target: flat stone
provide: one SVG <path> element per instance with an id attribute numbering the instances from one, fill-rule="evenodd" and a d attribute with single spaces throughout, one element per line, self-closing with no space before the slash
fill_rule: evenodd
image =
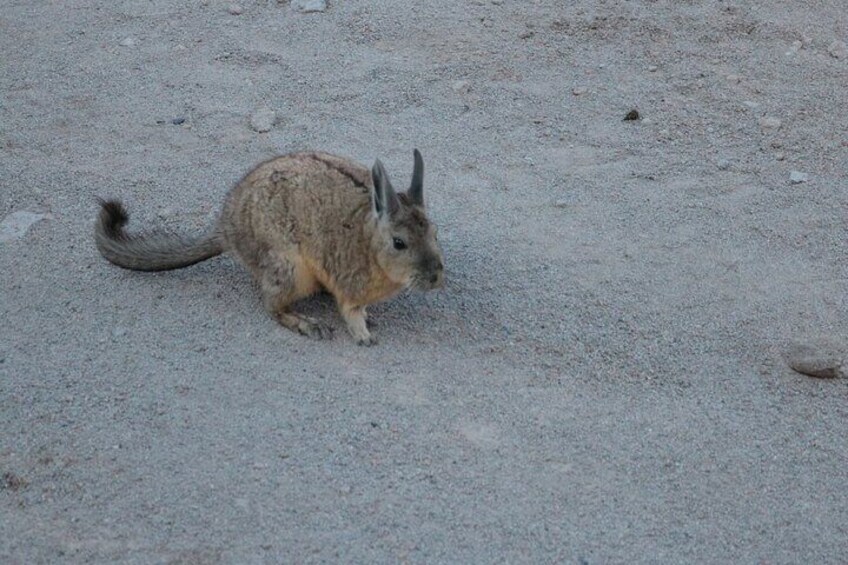
<path id="1" fill-rule="evenodd" d="M 32 225 L 42 220 L 52 218 L 51 214 L 42 214 L 25 211 L 16 211 L 5 217 L 0 224 L 0 242 L 6 242 L 22 238 Z"/>
<path id="2" fill-rule="evenodd" d="M 228 9 L 228 12 L 232 15 L 241 15 L 243 12 L 243 7 L 237 4 L 231 4 Z"/>
<path id="3" fill-rule="evenodd" d="M 774 117 L 767 117 L 769 116 L 760 118 L 759 123 L 760 127 L 764 129 L 779 129 L 783 122 L 779 119 Z"/>
<path id="4" fill-rule="evenodd" d="M 785 356 L 788 365 L 795 371 L 805 375 L 820 378 L 832 378 L 845 377 L 847 368 L 846 363 L 846 348 L 844 344 L 840 344 L 831 339 L 821 338 L 820 339 L 801 342 L 794 342 L 790 344 Z"/>
<path id="5" fill-rule="evenodd" d="M 273 127 L 276 120 L 276 113 L 269 108 L 259 108 L 253 112 L 250 118 L 250 124 L 252 129 L 257 132 L 262 133 L 270 131 Z"/>
<path id="6" fill-rule="evenodd" d="M 795 184 L 800 184 L 809 181 L 809 174 L 798 171 L 790 171 L 790 183 Z"/>

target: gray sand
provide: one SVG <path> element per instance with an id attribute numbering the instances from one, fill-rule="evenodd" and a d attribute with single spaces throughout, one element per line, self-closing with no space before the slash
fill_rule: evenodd
<path id="1" fill-rule="evenodd" d="M 0 244 L 0 557 L 3 563 L 110 562 L 154 563 L 353 562 L 370 563 L 637 562 L 838 563 L 848 559 L 848 380 L 803 377 L 788 368 L 782 354 L 791 340 L 848 334 L 848 98 L 848 13 L 842 0 L 734 2 L 495 0 L 462 1 L 336 0 L 323 12 L 303 13 L 286 1 L 244 0 L 236 10 L 228 2 L 143 0 L 37 2 L 10 0 L 0 8 L 0 220 L 20 211 L 46 216 L 28 226 L 10 227 Z M 325 149 L 371 164 L 379 156 L 398 185 L 410 178 L 413 146 L 426 157 L 426 196 L 446 254 L 447 288 L 431 294 L 408 294 L 372 309 L 379 346 L 357 348 L 326 297 L 305 302 L 301 309 L 336 326 L 334 341 L 313 342 L 274 325 L 247 274 L 228 256 L 166 274 L 120 271 L 98 256 L 91 235 L 97 196 L 120 196 L 131 210 L 131 227 L 199 231 L 214 218 L 224 194 L 252 165 L 279 152 Z M 633 108 L 643 119 L 623 121 Z"/>

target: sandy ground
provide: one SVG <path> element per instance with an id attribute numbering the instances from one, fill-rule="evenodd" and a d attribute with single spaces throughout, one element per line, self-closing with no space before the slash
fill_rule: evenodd
<path id="1" fill-rule="evenodd" d="M 677 2 L 658 0 L 331 1 L 326 11 L 306 14 L 284 1 L 244 0 L 236 16 L 225 2 L 138 0 L 40 2 L 5 0 L 0 11 L 0 219 L 6 218 L 0 253 L 0 561 L 6 563 L 107 562 L 159 563 L 356 562 L 371 563 L 626 562 L 844 563 L 848 556 L 848 380 L 808 378 L 791 371 L 781 357 L 789 340 L 848 334 L 848 98 L 848 13 L 842 0 Z M 134 226 L 196 231 L 212 222 L 225 192 L 256 162 L 297 148 L 330 150 L 370 164 L 379 156 L 394 179 L 408 179 L 414 146 L 425 154 L 427 200 L 446 252 L 447 286 L 442 292 L 406 295 L 372 309 L 379 346 L 354 346 L 329 299 L 310 300 L 301 308 L 338 328 L 333 342 L 314 342 L 281 329 L 266 315 L 248 275 L 227 256 L 171 273 L 143 274 L 113 268 L 93 248 L 96 196 L 120 196 L 130 208 Z M 249 117 L 264 107 L 277 113 L 268 133 L 254 132 Z M 635 107 L 643 119 L 622 120 Z"/>

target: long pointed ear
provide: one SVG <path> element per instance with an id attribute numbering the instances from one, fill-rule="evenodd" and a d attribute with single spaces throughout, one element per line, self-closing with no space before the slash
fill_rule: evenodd
<path id="1" fill-rule="evenodd" d="M 372 169 L 372 179 L 374 187 L 372 202 L 375 212 L 379 218 L 386 218 L 397 212 L 400 206 L 398 197 L 380 160 L 376 159 Z"/>
<path id="2" fill-rule="evenodd" d="M 423 190 L 424 164 L 422 156 L 417 148 L 413 151 L 414 157 L 414 166 L 411 184 L 408 191 L 408 195 L 412 203 L 423 208 L 424 207 Z"/>

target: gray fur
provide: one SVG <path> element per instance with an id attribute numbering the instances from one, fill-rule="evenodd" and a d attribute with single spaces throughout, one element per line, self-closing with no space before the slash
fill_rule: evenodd
<path id="1" fill-rule="evenodd" d="M 98 220 L 95 226 L 95 240 L 100 253 L 113 264 L 127 269 L 143 271 L 159 271 L 183 268 L 221 254 L 223 250 L 219 235 L 214 232 L 202 237 L 190 238 L 174 234 L 128 235 L 124 229 L 129 217 L 123 205 L 118 200 L 100 201 L 101 207 Z"/>

